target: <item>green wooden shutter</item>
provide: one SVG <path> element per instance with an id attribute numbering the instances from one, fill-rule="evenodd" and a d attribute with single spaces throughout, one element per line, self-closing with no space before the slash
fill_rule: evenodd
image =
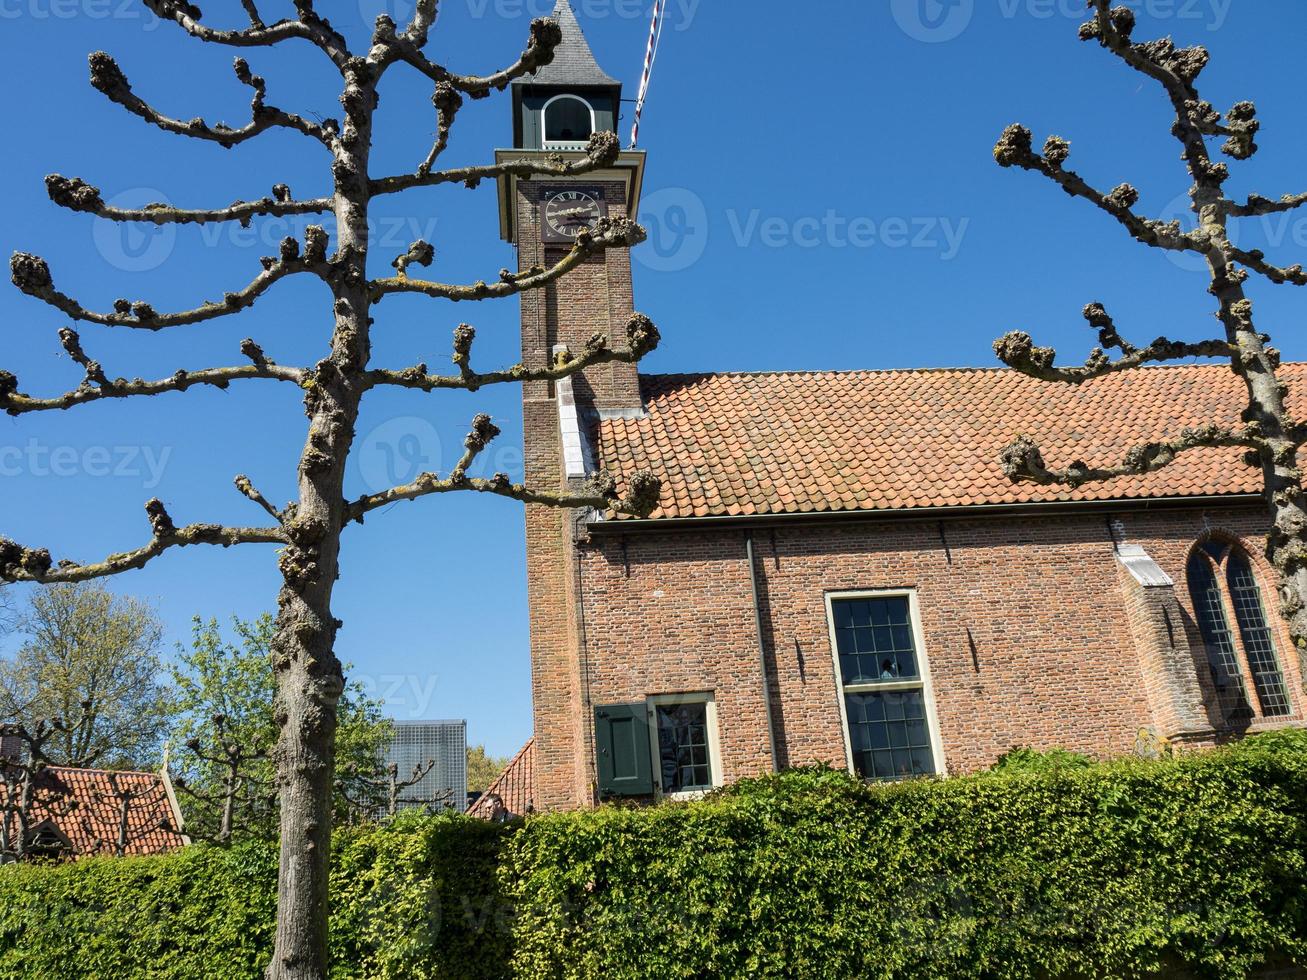
<path id="1" fill-rule="evenodd" d="M 599 777 L 599 790 L 601 797 L 651 795 L 654 791 L 652 771 L 648 715 L 645 703 L 638 703 L 597 706 L 595 710 L 595 735 Z"/>

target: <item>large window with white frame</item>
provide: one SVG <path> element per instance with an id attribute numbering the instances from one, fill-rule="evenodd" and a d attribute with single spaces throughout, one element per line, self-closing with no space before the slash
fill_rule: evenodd
<path id="1" fill-rule="evenodd" d="M 593 108 L 589 102 L 577 95 L 561 94 L 550 99 L 543 108 L 544 142 L 545 149 L 584 149 L 595 128 L 596 120 Z"/>
<path id="2" fill-rule="evenodd" d="M 670 797 L 699 794 L 722 784 L 717 731 L 716 703 L 712 693 L 693 693 L 651 696 L 648 700 L 654 781 L 659 794 Z"/>
<path id="3" fill-rule="evenodd" d="M 919 627 L 915 593 L 907 591 L 827 594 L 828 613 L 850 767 L 865 779 L 886 780 L 943 774 L 943 759 L 934 712 L 930 680 Z"/>

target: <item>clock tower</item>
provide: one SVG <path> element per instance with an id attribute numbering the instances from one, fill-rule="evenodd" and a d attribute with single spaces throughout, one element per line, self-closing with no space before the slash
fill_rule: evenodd
<path id="1" fill-rule="evenodd" d="M 553 809 L 587 804 L 594 798 L 588 705 L 583 704 L 582 661 L 575 590 L 578 514 L 530 504 L 525 508 L 535 737 L 536 808 Z M 560 156 L 569 161 L 583 159 L 591 133 L 618 130 L 622 86 L 599 67 L 567 0 L 559 0 L 552 15 L 561 27 L 562 39 L 550 64 L 512 84 L 513 147 L 495 153 L 499 162 Z M 644 152 L 625 150 L 611 166 L 576 177 L 504 177 L 498 182 L 501 236 L 516 247 L 519 270 L 556 265 L 572 248 L 578 232 L 603 216 L 636 217 L 644 169 Z M 561 383 L 529 382 L 523 386 L 525 475 L 528 485 L 561 489 L 577 485 L 594 472 L 589 436 L 599 418 L 639 415 L 643 410 L 637 365 L 618 362 L 594 366 Z M 630 252 L 624 248 L 606 248 L 548 286 L 521 294 L 521 342 L 523 363 L 529 367 L 546 367 L 560 346 L 579 352 L 594 333 L 606 333 L 614 348 L 626 344 L 626 325 L 634 310 Z"/>

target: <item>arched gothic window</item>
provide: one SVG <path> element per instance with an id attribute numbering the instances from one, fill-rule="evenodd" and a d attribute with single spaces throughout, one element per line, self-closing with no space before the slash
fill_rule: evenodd
<path id="1" fill-rule="evenodd" d="M 1191 553 L 1186 574 L 1198 624 L 1206 648 L 1214 682 L 1231 720 L 1254 717 L 1244 678 L 1250 675 L 1262 717 L 1275 717 L 1290 714 L 1291 706 L 1275 649 L 1273 634 L 1251 563 L 1242 549 L 1217 540 L 1208 540 Z M 1230 611 L 1237 631 L 1231 628 Z"/>
<path id="2" fill-rule="evenodd" d="M 583 148 L 594 130 L 594 113 L 590 104 L 578 96 L 565 94 L 556 96 L 547 102 L 544 111 L 545 148 Z"/>

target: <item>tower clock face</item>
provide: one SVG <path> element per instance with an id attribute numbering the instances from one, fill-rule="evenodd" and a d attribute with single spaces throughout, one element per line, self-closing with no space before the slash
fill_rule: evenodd
<path id="1" fill-rule="evenodd" d="M 600 218 L 607 214 L 601 191 L 597 188 L 568 188 L 548 193 L 544 201 L 542 229 L 544 240 L 548 242 L 573 242 L 583 229 L 593 228 Z"/>

